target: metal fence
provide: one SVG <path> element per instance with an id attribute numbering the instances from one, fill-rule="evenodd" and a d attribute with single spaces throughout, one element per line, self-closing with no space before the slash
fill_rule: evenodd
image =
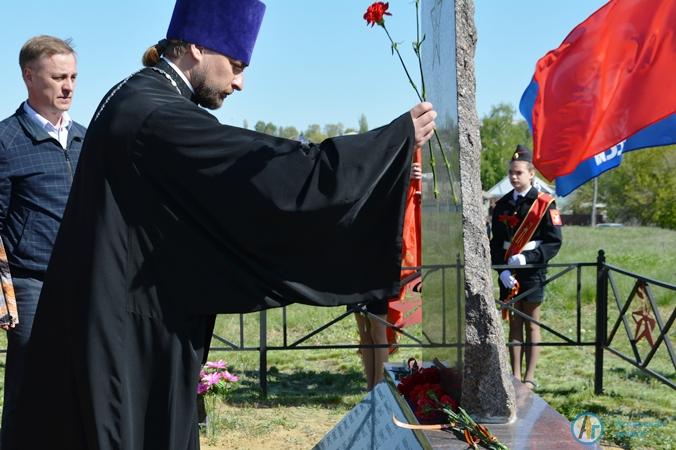
<path id="1" fill-rule="evenodd" d="M 676 390 L 676 384 L 666 376 L 655 371 L 648 367 L 652 361 L 660 345 L 664 345 L 673 367 L 676 372 L 676 357 L 668 335 L 676 317 L 676 285 L 648 278 L 605 263 L 605 254 L 600 250 L 598 258 L 597 307 L 597 344 L 595 374 L 595 393 L 600 394 L 603 390 L 603 358 L 605 350 L 619 357 L 630 364 Z M 670 305 L 672 309 L 666 322 L 663 319 L 654 294 L 654 289 L 663 289 L 667 291 Z M 622 327 L 630 343 L 632 354 L 627 355 L 613 345 L 621 334 Z M 633 287 L 625 299 L 621 294 L 617 285 L 617 280 L 621 275 L 633 281 Z M 613 306 L 617 308 L 618 314 L 609 334 L 607 330 L 609 309 Z M 642 357 L 637 344 L 640 339 L 645 337 L 649 345 L 649 350 L 646 356 Z M 631 312 L 630 308 L 641 301 L 644 306 L 639 310 Z M 633 318 L 636 328 L 633 332 L 630 326 L 629 317 Z M 652 339 L 652 330 L 657 327 L 657 339 Z M 609 305 L 609 294 L 612 294 L 613 305 Z"/>
<path id="2" fill-rule="evenodd" d="M 660 345 L 664 344 L 676 371 L 676 360 L 669 336 L 669 332 L 676 316 L 676 285 L 655 280 L 606 264 L 603 249 L 598 254 L 597 261 L 542 265 L 527 265 L 523 268 L 537 268 L 546 267 L 552 274 L 545 280 L 545 285 L 549 284 L 571 272 L 575 272 L 575 328 L 572 336 L 547 324 L 535 320 L 514 307 L 514 303 L 528 295 L 529 291 L 522 292 L 504 307 L 528 321 L 535 323 L 560 340 L 536 344 L 542 346 L 595 346 L 595 363 L 594 392 L 599 395 L 603 390 L 603 369 L 604 353 L 608 351 L 676 390 L 676 385 L 666 376 L 655 371 L 648 367 Z M 259 351 L 259 376 L 261 392 L 267 394 L 267 354 L 272 351 L 287 350 L 344 349 L 384 347 L 383 345 L 362 345 L 355 343 L 335 343 L 307 344 L 308 340 L 357 311 L 382 322 L 378 316 L 368 313 L 364 305 L 353 305 L 350 309 L 299 338 L 291 340 L 288 331 L 286 306 L 282 311 L 282 343 L 274 346 L 268 342 L 268 328 L 267 311 L 260 311 L 259 330 L 259 342 L 254 345 L 247 345 L 244 338 L 244 318 L 240 314 L 239 343 L 234 343 L 216 334 L 213 338 L 225 346 L 211 348 L 215 351 Z M 653 341 L 648 355 L 642 358 L 636 344 L 638 336 L 631 332 L 627 315 L 637 297 L 647 301 L 650 306 L 658 332 L 658 338 Z M 593 339 L 582 339 L 582 276 L 584 268 L 596 268 L 595 335 Z M 442 331 L 442 340 L 435 342 L 423 333 L 419 337 L 386 321 L 387 326 L 411 340 L 412 344 L 397 344 L 401 348 L 432 348 L 463 347 L 462 336 L 454 336 L 455 341 L 450 341 L 444 327 Z M 425 274 L 440 272 L 443 281 L 450 275 L 460 281 L 464 267 L 458 258 L 455 264 L 422 266 L 415 268 Z M 667 290 L 675 301 L 670 301 L 671 312 L 667 321 L 663 321 L 652 291 L 654 287 Z M 622 326 L 626 332 L 632 348 L 632 355 L 626 355 L 613 346 Z M 617 273 L 634 280 L 634 287 L 626 299 L 621 296 L 616 284 Z M 609 288 L 618 310 L 618 316 L 608 334 Z M 459 288 L 456 293 L 456 305 L 465 300 Z M 442 289 L 441 305 L 448 305 L 446 290 Z M 507 345 L 530 345 L 526 343 L 508 343 Z M 463 329 L 459 322 L 455 330 Z M 507 266 L 493 266 L 499 270 Z M 442 328 L 447 323 L 442 317 Z M 458 314 L 458 321 L 465 320 Z"/>
<path id="3" fill-rule="evenodd" d="M 672 388 L 676 389 L 673 378 L 649 368 L 659 347 L 664 346 L 676 373 L 676 358 L 669 334 L 676 318 L 676 285 L 653 279 L 607 264 L 604 251 L 599 250 L 596 262 L 563 263 L 543 265 L 527 265 L 522 268 L 546 268 L 553 273 L 545 280 L 545 285 L 549 284 L 571 272 L 575 272 L 575 323 L 574 336 L 532 318 L 514 307 L 514 303 L 528 295 L 529 291 L 521 292 L 507 304 L 501 305 L 526 320 L 535 323 L 560 340 L 549 342 L 539 342 L 539 346 L 595 346 L 594 390 L 597 395 L 603 393 L 603 366 L 605 352 L 609 352 Z M 335 324 L 358 312 L 382 322 L 414 343 L 397 343 L 398 348 L 458 348 L 464 345 L 459 331 L 450 342 L 446 328 L 446 318 L 442 317 L 442 338 L 436 342 L 424 333 L 416 336 L 407 330 L 399 328 L 368 312 L 364 305 L 353 305 L 345 312 L 300 337 L 293 339 L 289 335 L 287 317 L 287 307 L 282 308 L 282 342 L 276 346 L 268 342 L 268 311 L 259 312 L 258 342 L 252 345 L 245 342 L 245 330 L 244 315 L 239 315 L 238 343 L 214 333 L 213 337 L 221 346 L 212 346 L 211 351 L 254 351 L 259 353 L 259 380 L 262 393 L 267 394 L 268 352 L 283 350 L 348 349 L 386 347 L 383 345 L 361 345 L 357 343 L 333 343 L 307 344 L 309 340 Z M 582 339 L 582 304 L 583 268 L 596 268 L 595 320 L 594 340 Z M 433 273 L 440 273 L 442 282 L 452 275 L 458 287 L 455 293 L 457 323 L 455 329 L 461 331 L 464 318 L 458 313 L 464 300 L 463 291 L 460 287 L 464 267 L 458 257 L 455 264 L 441 265 L 428 265 L 412 268 L 423 274 L 423 278 Z M 665 322 L 656 301 L 655 288 L 667 291 L 670 312 Z M 620 277 L 628 278 L 634 284 L 629 294 L 624 298 L 617 285 Z M 627 354 L 616 347 L 622 332 L 626 333 L 631 349 L 631 354 Z M 636 343 L 646 336 L 650 337 L 648 353 L 643 357 Z M 442 289 L 442 316 L 445 312 L 449 301 L 446 295 L 446 289 Z M 629 308 L 640 302 L 644 306 L 639 316 Z M 610 310 L 617 314 L 608 333 Z M 516 345 L 527 346 L 527 343 L 507 343 L 508 346 Z M 632 332 L 630 319 L 634 321 L 637 329 Z M 652 332 L 656 327 L 657 337 L 652 339 Z M 508 267 L 496 265 L 494 270 Z"/>

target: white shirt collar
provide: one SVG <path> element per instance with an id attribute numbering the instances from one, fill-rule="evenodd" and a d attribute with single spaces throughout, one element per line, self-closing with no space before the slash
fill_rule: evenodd
<path id="1" fill-rule="evenodd" d="M 36 123 L 41 126 L 44 131 L 51 137 L 57 140 L 64 149 L 66 149 L 68 145 L 68 138 L 69 130 L 72 124 L 72 121 L 67 111 L 63 112 L 60 123 L 58 127 L 55 126 L 48 120 L 36 111 L 25 101 L 23 105 L 24 110 L 31 119 Z"/>
<path id="2" fill-rule="evenodd" d="M 518 201 L 518 197 L 525 197 L 532 187 L 533 186 L 529 186 L 527 189 L 522 192 L 517 192 L 515 189 L 513 192 L 513 197 L 514 201 Z"/>
<path id="3" fill-rule="evenodd" d="M 194 94 L 194 90 L 191 84 L 185 75 L 173 62 L 168 59 L 162 56 L 162 60 L 164 60 L 182 79 L 188 87 L 193 94 Z"/>
<path id="4" fill-rule="evenodd" d="M 63 112 L 61 119 L 61 123 L 59 127 L 54 126 L 50 121 L 45 118 L 31 107 L 27 100 L 23 104 L 24 111 L 35 121 L 41 126 L 49 133 L 51 131 L 59 131 L 65 129 L 69 129 L 72 123 L 72 121 L 67 111 Z"/>

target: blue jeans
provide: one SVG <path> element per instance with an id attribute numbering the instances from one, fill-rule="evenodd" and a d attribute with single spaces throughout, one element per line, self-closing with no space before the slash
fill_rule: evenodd
<path id="1" fill-rule="evenodd" d="M 2 415 L 2 423 L 0 435 L 1 448 L 5 448 L 8 437 L 14 427 L 12 423 L 17 406 L 17 401 L 23 377 L 26 353 L 41 290 L 43 285 L 42 281 L 34 278 L 25 278 L 13 277 L 13 281 L 19 317 L 19 324 L 7 332 L 7 350 L 5 366 L 4 391 L 4 399 Z"/>

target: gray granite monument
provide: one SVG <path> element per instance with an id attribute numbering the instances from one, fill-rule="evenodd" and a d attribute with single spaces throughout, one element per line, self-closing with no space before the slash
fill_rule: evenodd
<path id="1" fill-rule="evenodd" d="M 515 417 L 515 395 L 502 326 L 494 302 L 489 245 L 481 199 L 480 166 L 481 143 L 479 133 L 479 122 L 476 111 L 475 96 L 474 54 L 478 35 L 474 23 L 474 0 L 455 0 L 455 7 L 458 91 L 458 120 L 460 155 L 460 174 L 463 205 L 463 220 L 466 304 L 464 373 L 461 404 L 474 416 L 484 422 L 505 422 Z"/>
<path id="2" fill-rule="evenodd" d="M 421 25 L 425 36 L 422 52 L 426 75 L 428 98 L 438 111 L 437 127 L 450 164 L 450 171 L 446 170 L 438 146 L 434 146 L 436 170 L 440 195 L 435 199 L 429 181 L 423 193 L 423 265 L 446 265 L 462 261 L 465 270 L 458 273 L 433 267 L 424 273 L 423 294 L 423 333 L 431 342 L 458 344 L 443 348 L 424 349 L 423 357 L 429 361 L 435 357 L 464 370 L 462 404 L 471 414 L 485 422 L 507 422 L 515 416 L 515 399 L 504 336 L 494 301 L 489 246 L 481 197 L 479 124 L 475 104 L 474 52 L 477 37 L 473 19 L 474 5 L 472 0 L 423 0 L 421 6 Z M 429 171 L 430 153 L 425 149 L 423 153 L 423 171 Z"/>

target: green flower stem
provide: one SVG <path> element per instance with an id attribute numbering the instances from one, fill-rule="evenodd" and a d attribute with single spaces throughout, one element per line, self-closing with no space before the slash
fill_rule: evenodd
<path id="1" fill-rule="evenodd" d="M 479 439 L 481 445 L 490 450 L 510 450 L 507 446 L 499 441 L 496 437 L 490 434 L 484 426 L 482 431 L 480 427 L 463 408 L 458 407 L 458 413 L 447 407 L 442 408 L 448 417 L 452 429 L 462 434 L 466 430 L 468 430 L 471 436 Z"/>
<path id="2" fill-rule="evenodd" d="M 439 146 L 449 180 L 451 190 L 451 194 L 454 204 L 458 204 L 458 198 L 455 192 L 453 172 L 451 170 L 449 161 L 444 150 L 439 137 L 435 129 L 434 135 Z"/>
<path id="3" fill-rule="evenodd" d="M 425 96 L 421 94 L 411 76 L 405 64 L 396 44 L 392 38 L 384 23 L 379 25 L 384 29 L 391 44 L 391 48 L 397 55 L 409 82 L 413 88 L 420 102 L 426 101 Z M 452 200 L 456 205 L 459 201 L 455 192 L 454 179 L 446 153 L 435 128 L 434 134 L 442 156 L 449 181 L 451 189 Z M 420 50 L 419 27 L 417 6 L 418 8 L 418 2 L 416 2 L 416 15 L 417 41 L 414 46 L 414 50 L 418 60 L 421 79 L 422 92 L 425 93 L 425 88 L 422 63 L 421 59 Z M 436 174 L 436 164 L 432 145 L 431 142 L 428 146 L 430 157 L 430 162 L 433 178 L 433 190 L 435 199 L 439 197 L 438 184 Z"/>
<path id="4" fill-rule="evenodd" d="M 419 0 L 415 0 L 415 5 L 416 11 L 415 15 L 416 19 L 416 42 L 412 45 L 418 61 L 420 75 L 422 96 L 423 101 L 426 101 L 426 87 L 420 50 L 421 46 L 419 16 Z M 431 142 L 429 142 L 428 145 L 430 156 L 430 162 L 433 172 L 433 177 L 434 197 L 438 198 L 439 194 L 435 170 L 436 163 Z M 449 180 L 452 180 L 452 174 L 451 174 L 449 165 L 439 137 L 435 129 L 434 133 L 447 169 Z M 451 182 L 451 190 L 455 203 L 455 195 L 452 181 Z"/>
<path id="5" fill-rule="evenodd" d="M 396 44 L 392 38 L 384 23 L 380 24 L 380 25 L 385 31 L 391 43 L 391 47 L 396 53 L 404 70 L 409 82 L 413 88 L 419 100 L 423 103 L 424 99 L 421 95 L 406 66 Z M 435 168 L 435 159 L 431 143 L 429 143 L 430 162 L 433 178 L 433 190 L 435 199 L 438 198 L 439 193 Z M 436 134 L 436 129 L 434 133 Z M 443 155 L 443 148 L 442 153 Z"/>
<path id="6" fill-rule="evenodd" d="M 205 407 L 207 418 L 207 428 L 206 430 L 208 440 L 213 440 L 217 433 L 217 422 L 218 416 L 216 408 L 216 395 L 211 393 L 205 393 Z"/>
<path id="7" fill-rule="evenodd" d="M 416 42 L 412 45 L 417 58 L 420 73 L 422 96 L 423 101 L 426 101 L 426 88 L 422 60 L 420 51 L 422 43 L 420 36 L 419 6 L 420 0 L 416 0 L 415 3 L 416 29 Z M 434 134 L 442 156 L 448 177 L 451 189 L 451 193 L 454 204 L 458 204 L 458 199 L 455 192 L 454 179 L 446 153 L 436 130 L 435 129 Z M 436 182 L 436 178 L 434 177 L 435 184 L 435 198 L 437 198 Z M 432 155 L 431 160 L 432 164 L 434 164 L 434 158 Z M 432 148 L 430 145 L 430 155 L 432 152 Z"/>
<path id="8" fill-rule="evenodd" d="M 413 88 L 420 102 L 424 101 L 424 100 L 419 91 L 415 83 L 409 73 L 401 55 L 398 49 L 397 45 L 392 38 L 384 23 L 380 24 L 380 25 L 385 31 L 391 43 L 391 47 L 396 53 L 399 59 L 403 69 L 404 70 L 409 82 Z"/>
<path id="9" fill-rule="evenodd" d="M 422 43 L 420 37 L 419 12 L 419 0 L 415 0 L 415 4 L 416 14 L 415 12 L 416 20 L 416 41 L 413 45 L 414 51 L 418 59 L 421 82 L 422 98 L 426 101 L 426 91 L 424 75 L 423 67 L 421 61 L 421 57 L 420 50 Z"/>
<path id="10" fill-rule="evenodd" d="M 433 178 L 433 191 L 435 199 L 439 197 L 439 193 L 435 171 L 436 162 L 431 141 L 428 141 L 428 146 L 430 158 L 430 164 L 432 168 Z"/>

